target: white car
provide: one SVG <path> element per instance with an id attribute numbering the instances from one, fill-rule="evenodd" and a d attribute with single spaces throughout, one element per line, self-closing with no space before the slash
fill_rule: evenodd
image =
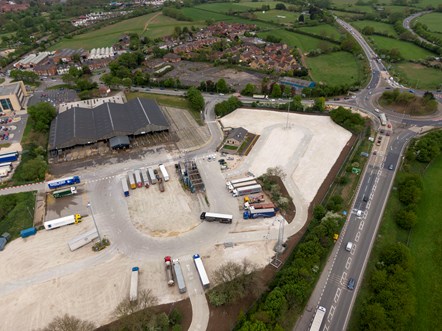
<path id="1" fill-rule="evenodd" d="M 380 112 L 379 109 L 375 108 L 375 112 L 379 113 Z"/>

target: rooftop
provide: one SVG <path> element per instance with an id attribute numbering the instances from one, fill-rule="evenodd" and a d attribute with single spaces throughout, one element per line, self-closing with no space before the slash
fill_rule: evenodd
<path id="1" fill-rule="evenodd" d="M 16 82 L 14 83 L 2 85 L 0 87 L 0 95 L 11 95 L 15 93 L 19 90 L 20 84 L 22 82 Z"/>

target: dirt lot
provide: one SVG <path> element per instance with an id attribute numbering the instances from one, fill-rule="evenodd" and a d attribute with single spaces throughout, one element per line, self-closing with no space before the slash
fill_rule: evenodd
<path id="1" fill-rule="evenodd" d="M 169 72 L 162 77 L 166 78 L 170 77 L 174 78 L 178 77 L 183 84 L 188 85 L 199 85 L 201 81 L 205 81 L 210 80 L 215 82 L 222 78 L 237 91 L 240 91 L 249 83 L 260 85 L 262 79 L 265 75 L 257 73 L 250 73 L 233 69 L 227 69 L 220 67 L 214 67 L 209 63 L 182 61 L 181 62 L 174 64 L 175 69 Z"/>
<path id="2" fill-rule="evenodd" d="M 200 223 L 199 215 L 200 207 L 197 198 L 188 191 L 184 192 L 183 188 L 179 182 L 178 177 L 173 167 L 166 167 L 170 177 L 170 181 L 164 182 L 165 192 L 160 192 L 158 184 L 152 185 L 147 189 L 144 188 L 132 190 L 128 204 L 131 221 L 138 230 L 152 236 L 175 236 L 185 232 L 189 231 Z M 177 221 L 176 215 L 178 209 L 180 216 Z"/>

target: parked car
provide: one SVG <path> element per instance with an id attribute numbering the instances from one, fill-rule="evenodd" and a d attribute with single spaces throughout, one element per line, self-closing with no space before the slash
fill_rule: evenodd
<path id="1" fill-rule="evenodd" d="M 394 165 L 392 164 L 391 163 L 388 167 L 389 170 L 394 170 Z"/>

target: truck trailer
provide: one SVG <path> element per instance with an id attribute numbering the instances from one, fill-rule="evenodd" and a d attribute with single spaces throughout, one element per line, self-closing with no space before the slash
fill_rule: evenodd
<path id="1" fill-rule="evenodd" d="M 208 288 L 210 285 L 210 283 L 206 272 L 201 258 L 199 254 L 194 254 L 193 257 L 194 262 L 202 284 L 203 288 Z"/>
<path id="2" fill-rule="evenodd" d="M 380 113 L 379 116 L 381 123 L 382 126 L 386 126 L 387 124 L 387 119 L 385 113 Z"/>
<path id="3" fill-rule="evenodd" d="M 131 278 L 130 289 L 129 298 L 131 302 L 136 301 L 138 296 L 138 279 L 139 267 L 133 267 L 132 269 Z"/>
<path id="4" fill-rule="evenodd" d="M 169 286 L 173 286 L 175 284 L 173 276 L 172 265 L 172 260 L 170 256 L 166 256 L 164 259 L 165 263 L 165 267 L 167 280 Z"/>
<path id="5" fill-rule="evenodd" d="M 9 172 L 12 171 L 13 167 L 12 162 L 2 162 L 4 163 L 0 163 L 0 168 L 7 168 Z"/>
<path id="6" fill-rule="evenodd" d="M 271 208 L 267 209 L 256 209 L 244 211 L 243 215 L 243 219 L 248 219 L 265 218 L 272 217 L 276 215 L 276 213 L 275 209 Z"/>
<path id="7" fill-rule="evenodd" d="M 137 187 L 140 188 L 143 186 L 142 178 L 141 177 L 141 171 L 138 169 L 134 171 L 135 179 Z"/>
<path id="8" fill-rule="evenodd" d="M 271 202 L 267 203 L 263 203 L 253 204 L 251 206 L 251 204 L 247 202 L 245 203 L 244 204 L 244 209 L 247 210 L 262 209 L 266 209 L 275 208 L 275 205 L 272 203 Z"/>
<path id="9" fill-rule="evenodd" d="M 242 187 L 241 187 L 237 189 L 234 189 L 232 193 L 233 196 L 236 197 L 250 194 L 259 193 L 263 190 L 262 189 L 261 185 L 258 184 L 250 186 Z"/>
<path id="10" fill-rule="evenodd" d="M 150 184 L 149 181 L 149 177 L 147 171 L 147 169 L 143 169 L 142 171 L 141 169 L 141 173 L 145 188 L 149 188 Z"/>
<path id="11" fill-rule="evenodd" d="M 149 167 L 147 170 L 148 170 L 148 175 L 149 173 L 150 180 L 152 184 L 156 184 L 157 182 L 157 178 L 152 168 Z"/>
<path id="12" fill-rule="evenodd" d="M 261 195 L 251 196 L 245 196 L 244 199 L 244 203 L 248 202 L 249 204 L 253 204 L 260 203 L 265 201 L 264 195 L 262 193 Z"/>
<path id="13" fill-rule="evenodd" d="M 229 192 L 231 192 L 235 189 L 242 187 L 250 186 L 258 184 L 256 180 L 252 180 L 244 182 L 234 184 L 229 186 L 228 188 Z"/>
<path id="14" fill-rule="evenodd" d="M 202 212 L 200 216 L 201 221 L 202 220 L 205 220 L 210 222 L 217 221 L 221 223 L 228 223 L 228 224 L 232 223 L 233 217 L 233 215 L 225 214 L 214 213 L 208 212 Z"/>
<path id="15" fill-rule="evenodd" d="M 72 224 L 77 224 L 82 221 L 81 220 L 81 215 L 79 214 L 73 214 L 75 215 L 71 215 L 52 220 L 44 222 L 44 226 L 46 230 L 49 230 Z"/>
<path id="16" fill-rule="evenodd" d="M 123 193 L 125 197 L 128 197 L 130 194 L 128 185 L 126 177 L 124 179 L 123 177 L 121 181 Z"/>
<path id="17" fill-rule="evenodd" d="M 229 181 L 226 182 L 226 187 L 232 186 L 239 183 L 248 181 L 253 180 L 255 180 L 255 177 L 253 176 L 248 176 L 248 177 L 237 179 L 236 179 Z"/>
<path id="18" fill-rule="evenodd" d="M 11 171 L 9 166 L 2 166 L 4 167 L 0 167 L 0 177 L 4 177 L 8 176 L 9 172 Z"/>
<path id="19" fill-rule="evenodd" d="M 326 314 L 326 308 L 319 306 L 316 313 L 311 326 L 309 330 L 312 331 L 319 331 L 321 327 L 323 320 Z"/>
<path id="20" fill-rule="evenodd" d="M 77 190 L 75 186 L 71 186 L 73 187 L 66 188 L 59 190 L 53 191 L 52 193 L 53 197 L 57 199 L 60 198 L 67 196 L 71 196 L 72 195 L 77 194 Z"/>
<path id="21" fill-rule="evenodd" d="M 128 177 L 131 190 L 132 189 L 136 189 L 137 186 L 136 183 L 134 175 L 135 174 L 131 171 L 130 171 L 127 173 Z"/>
<path id="22" fill-rule="evenodd" d="M 47 182 L 49 189 L 54 189 L 69 185 L 78 184 L 80 183 L 80 177 L 78 176 L 70 176 L 72 177 L 61 178 L 63 179 L 58 179 Z"/>
<path id="23" fill-rule="evenodd" d="M 169 179 L 170 179 L 167 171 L 164 165 L 160 163 L 159 168 L 162 174 L 162 176 L 164 180 L 165 181 L 169 181 Z"/>
<path id="24" fill-rule="evenodd" d="M 95 239 L 98 238 L 98 233 L 96 229 L 95 228 L 93 229 L 88 231 L 74 238 L 68 242 L 68 245 L 71 251 L 75 251 L 75 250 L 80 248 L 91 242 Z"/>
<path id="25" fill-rule="evenodd" d="M 13 152 L 9 153 L 5 153 L 0 155 L 0 163 L 11 162 L 17 161 L 19 156 L 18 152 Z"/>
<path id="26" fill-rule="evenodd" d="M 176 281 L 177 281 L 178 288 L 180 293 L 185 293 L 187 290 L 183 275 L 179 260 L 178 259 L 174 259 L 172 265 L 173 263 L 173 269 Z"/>

